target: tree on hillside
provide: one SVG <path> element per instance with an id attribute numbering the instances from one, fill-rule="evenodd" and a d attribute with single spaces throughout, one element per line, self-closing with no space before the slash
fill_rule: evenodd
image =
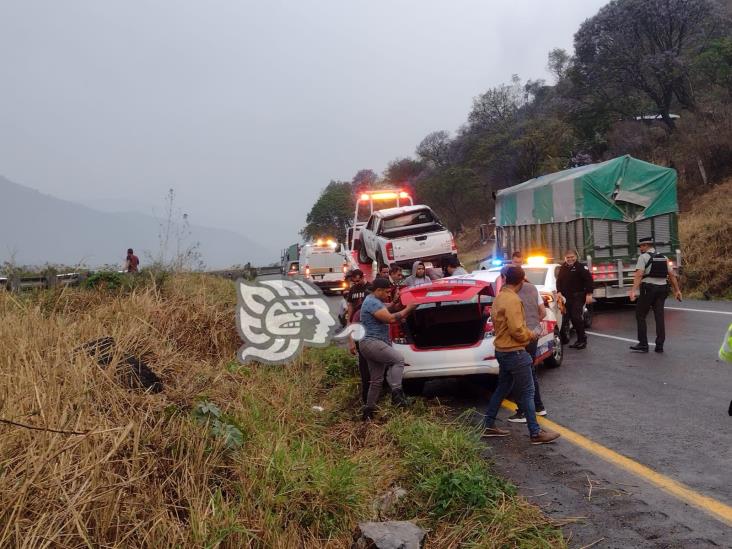
<path id="1" fill-rule="evenodd" d="M 528 102 L 528 94 L 518 75 L 513 75 L 511 84 L 504 84 L 488 90 L 473 100 L 473 106 L 468 118 L 469 125 L 474 130 L 490 129 L 494 126 L 504 124 L 512 119 L 523 105 Z"/>
<path id="2" fill-rule="evenodd" d="M 306 219 L 306 226 L 299 232 L 306 240 L 326 236 L 336 237 L 340 242 L 344 242 L 346 238 L 346 230 L 352 220 L 355 206 L 353 192 L 352 183 L 340 181 L 331 181 L 321 193 L 318 199 L 309 212 Z"/>
<path id="3" fill-rule="evenodd" d="M 642 108 L 643 104 L 651 104 L 671 130 L 675 125 L 670 115 L 674 105 L 693 110 L 696 104 L 690 77 L 690 60 L 692 55 L 704 48 L 708 41 L 720 31 L 718 6 L 711 0 L 613 0 L 583 24 L 575 35 L 575 54 L 573 66 L 577 77 L 587 93 L 598 95 L 602 101 L 609 101 L 616 106 L 623 103 L 619 100 L 630 96 L 638 99 L 637 108 Z M 638 111 L 624 114 L 646 114 Z"/>
<path id="4" fill-rule="evenodd" d="M 706 49 L 698 55 L 694 62 L 694 66 L 696 70 L 698 87 L 703 89 L 710 84 L 716 87 L 722 97 L 726 96 L 727 100 L 732 99 L 732 38 L 726 37 L 712 41 Z M 709 90 L 713 96 L 713 90 Z"/>
<path id="5" fill-rule="evenodd" d="M 369 169 L 360 169 L 355 175 L 352 180 L 352 186 L 354 190 L 358 191 L 367 189 L 371 188 L 375 185 L 378 180 L 378 176 L 373 170 Z"/>
<path id="6" fill-rule="evenodd" d="M 547 68 L 555 77 L 559 81 L 565 78 L 571 62 L 571 57 L 567 51 L 561 48 L 555 48 L 549 52 L 548 57 Z"/>
<path id="7" fill-rule="evenodd" d="M 398 187 L 406 187 L 412 190 L 415 182 L 425 168 L 422 162 L 409 158 L 398 158 L 389 163 L 384 173 L 384 182 L 391 186 Z"/>
<path id="8" fill-rule="evenodd" d="M 449 162 L 450 138 L 448 131 L 436 131 L 427 135 L 416 148 L 416 153 L 428 167 L 445 167 Z"/>

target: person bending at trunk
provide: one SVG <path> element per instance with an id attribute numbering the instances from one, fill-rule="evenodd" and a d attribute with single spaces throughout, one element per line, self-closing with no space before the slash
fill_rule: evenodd
<path id="1" fill-rule="evenodd" d="M 506 273 L 506 282 L 493 303 L 492 310 L 492 318 L 495 335 L 494 339 L 495 353 L 499 366 L 498 384 L 489 402 L 485 415 L 483 436 L 496 437 L 508 436 L 511 432 L 494 427 L 499 408 L 502 402 L 513 386 L 518 396 L 518 400 L 525 415 L 532 444 L 547 444 L 558 438 L 559 434 L 542 430 L 537 422 L 534 401 L 534 387 L 532 371 L 532 358 L 524 349 L 531 341 L 539 338 L 526 326 L 522 302 L 518 295 L 524 282 L 525 274 L 521 267 L 510 267 Z"/>
<path id="2" fill-rule="evenodd" d="M 561 331 L 561 339 L 563 344 L 569 343 L 569 319 L 575 328 L 577 335 L 577 340 L 569 348 L 580 349 L 586 349 L 587 341 L 583 317 L 583 309 L 585 305 L 591 305 L 593 292 L 593 281 L 592 276 L 586 266 L 578 261 L 576 250 L 568 250 L 565 254 L 565 262 L 560 266 L 556 281 L 558 299 L 563 300 L 567 312 L 563 317 Z"/>
<path id="3" fill-rule="evenodd" d="M 389 296 L 390 282 L 382 278 L 376 278 L 372 284 L 372 293 L 365 298 L 360 311 L 360 321 L 365 330 L 365 336 L 359 343 L 359 350 L 367 361 L 369 374 L 369 386 L 366 403 L 363 412 L 363 419 L 368 420 L 373 418 L 385 376 L 391 391 L 392 403 L 398 406 L 404 406 L 407 402 L 402 389 L 402 380 L 404 365 L 404 357 L 392 347 L 389 335 L 389 324 L 400 322 L 416 308 L 414 304 L 407 306 L 403 310 L 393 313 L 389 309 L 385 303 Z"/>

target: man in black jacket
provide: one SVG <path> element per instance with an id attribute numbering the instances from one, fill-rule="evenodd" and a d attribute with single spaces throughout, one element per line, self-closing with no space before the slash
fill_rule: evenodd
<path id="1" fill-rule="evenodd" d="M 577 335 L 577 341 L 569 347 L 576 349 L 585 349 L 587 343 L 583 318 L 583 306 L 592 304 L 593 284 L 593 279 L 586 266 L 577 260 L 577 253 L 573 250 L 568 250 L 565 255 L 565 262 L 560 266 L 556 281 L 558 298 L 565 301 L 566 313 L 563 318 L 561 336 L 563 343 L 569 343 L 569 319 L 575 328 Z"/>

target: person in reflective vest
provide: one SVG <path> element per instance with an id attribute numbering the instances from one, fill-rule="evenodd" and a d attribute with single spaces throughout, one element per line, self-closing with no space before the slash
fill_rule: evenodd
<path id="1" fill-rule="evenodd" d="M 655 352 L 660 353 L 664 352 L 665 333 L 664 304 L 669 292 L 669 282 L 677 300 L 681 301 L 682 297 L 677 278 L 668 266 L 668 260 L 663 254 L 657 253 L 653 245 L 653 238 L 640 238 L 638 243 L 641 253 L 637 262 L 633 284 L 630 294 L 630 301 L 638 301 L 636 308 L 638 343 L 630 347 L 631 351 L 645 353 L 649 352 L 646 318 L 649 311 L 653 308 L 656 328 Z"/>
<path id="2" fill-rule="evenodd" d="M 724 361 L 732 363 L 732 324 L 730 324 L 724 339 L 721 347 L 719 351 L 719 358 Z"/>
<path id="3" fill-rule="evenodd" d="M 732 324 L 730 324 L 726 333 L 718 354 L 720 359 L 726 362 L 732 363 Z M 728 414 L 732 417 L 732 400 L 729 405 Z"/>

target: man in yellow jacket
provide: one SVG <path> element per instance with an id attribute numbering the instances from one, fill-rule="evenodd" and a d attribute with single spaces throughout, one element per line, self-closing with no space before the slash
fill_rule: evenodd
<path id="1" fill-rule="evenodd" d="M 503 400 L 513 388 L 517 394 L 517 398 L 525 415 L 532 445 L 547 444 L 559 437 L 558 433 L 542 430 L 537 422 L 534 401 L 534 387 L 532 369 L 533 358 L 524 349 L 532 340 L 538 338 L 538 334 L 531 331 L 526 325 L 523 304 L 517 293 L 521 288 L 526 275 L 521 267 L 512 266 L 505 271 L 505 283 L 492 305 L 491 314 L 495 334 L 494 339 L 495 354 L 499 364 L 499 372 L 498 385 L 489 402 L 485 415 L 483 437 L 499 437 L 508 436 L 511 432 L 494 426 L 499 408 Z"/>

